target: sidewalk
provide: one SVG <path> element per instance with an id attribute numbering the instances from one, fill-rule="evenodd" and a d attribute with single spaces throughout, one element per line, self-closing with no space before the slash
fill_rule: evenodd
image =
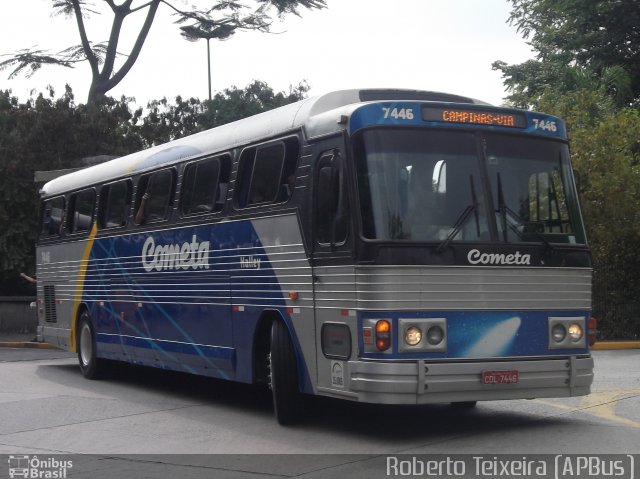
<path id="1" fill-rule="evenodd" d="M 0 347 L 17 348 L 56 349 L 59 349 L 56 347 L 47 343 L 40 343 L 35 341 L 35 333 L 0 333 Z"/>

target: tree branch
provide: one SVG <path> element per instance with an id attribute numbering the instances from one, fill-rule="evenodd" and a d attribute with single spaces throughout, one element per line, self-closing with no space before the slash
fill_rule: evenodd
<path id="1" fill-rule="evenodd" d="M 100 74 L 100 79 L 108 80 L 113 72 L 116 56 L 117 58 L 117 48 L 122 27 L 125 17 L 131 12 L 128 8 L 129 1 L 118 8 L 112 1 L 113 6 L 114 18 L 105 57 L 104 65 Z"/>
<path id="2" fill-rule="evenodd" d="M 110 78 L 105 80 L 105 92 L 116 86 L 126 75 L 130 71 L 137 59 L 150 29 L 161 0 L 154 0 L 149 3 L 149 9 L 144 23 L 129 56 L 121 68 Z"/>
<path id="3" fill-rule="evenodd" d="M 99 63 L 94 54 L 87 36 L 86 31 L 82 17 L 82 13 L 79 1 L 77 0 L 72 0 L 74 10 L 83 48 L 86 56 L 91 68 L 94 79 L 99 73 L 98 67 Z"/>

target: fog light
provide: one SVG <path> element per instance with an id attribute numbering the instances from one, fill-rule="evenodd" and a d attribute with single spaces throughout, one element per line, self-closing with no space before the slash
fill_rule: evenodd
<path id="1" fill-rule="evenodd" d="M 444 337 L 444 332 L 440 326 L 432 326 L 427 332 L 426 336 L 427 338 L 427 342 L 433 346 L 437 345 L 441 343 Z"/>
<path id="2" fill-rule="evenodd" d="M 557 342 L 561 342 L 565 339 L 566 335 L 566 330 L 564 326 L 560 324 L 556 324 L 552 329 L 552 336 L 553 340 Z"/>
<path id="3" fill-rule="evenodd" d="M 568 329 L 568 333 L 572 342 L 578 342 L 583 336 L 583 330 L 581 326 L 580 325 L 576 323 L 572 323 L 569 327 Z"/>
<path id="4" fill-rule="evenodd" d="M 414 346 L 421 342 L 422 336 L 422 331 L 417 327 L 413 326 L 408 328 L 405 332 L 404 338 L 406 343 L 411 346 Z"/>

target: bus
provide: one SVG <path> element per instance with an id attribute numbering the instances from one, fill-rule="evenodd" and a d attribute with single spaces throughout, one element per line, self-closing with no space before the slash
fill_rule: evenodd
<path id="1" fill-rule="evenodd" d="M 570 160 L 565 123 L 547 114 L 498 107 L 458 95 L 426 91 L 387 89 L 333 91 L 50 180 L 41 190 L 41 216 L 37 252 L 39 339 L 77 353 L 82 374 L 89 379 L 99 378 L 109 364 L 118 361 L 271 387 L 277 421 L 286 425 L 302 419 L 307 395 L 318 395 L 379 404 L 449 403 L 460 408 L 472 408 L 478 401 L 587 395 L 593 380 L 593 361 L 589 350 L 592 264 Z"/>

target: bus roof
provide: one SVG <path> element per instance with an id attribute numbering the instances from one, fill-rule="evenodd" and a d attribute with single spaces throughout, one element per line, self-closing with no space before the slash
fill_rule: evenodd
<path id="1" fill-rule="evenodd" d="M 335 114 L 347 114 L 363 102 L 411 100 L 476 104 L 489 105 L 483 102 L 466 97 L 445 93 L 415 90 L 397 89 L 353 89 L 336 91 L 319 96 L 306 99 L 269 111 L 146 149 L 62 176 L 46 183 L 40 192 L 43 197 L 53 196 L 97 184 L 105 183 L 121 177 L 163 165 L 167 165 L 188 159 L 221 152 L 287 133 L 299 129 L 304 129 L 307 138 L 340 130 L 346 127 L 335 121 Z M 333 112 L 331 121 L 323 121 L 323 114 Z"/>

